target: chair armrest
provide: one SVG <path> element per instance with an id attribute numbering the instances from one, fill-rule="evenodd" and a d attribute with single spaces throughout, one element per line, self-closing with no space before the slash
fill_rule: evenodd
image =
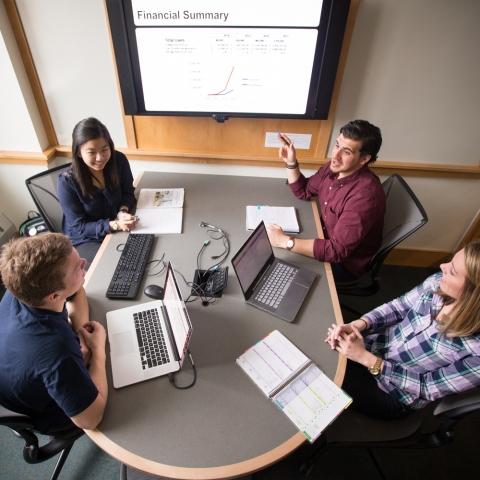
<path id="1" fill-rule="evenodd" d="M 33 428 L 33 424 L 30 417 L 27 415 L 15 412 L 8 409 L 0 405 L 0 425 L 6 426 L 15 430 L 18 429 Z"/>
<path id="2" fill-rule="evenodd" d="M 24 458 L 27 463 L 38 463 L 48 459 L 56 455 L 61 451 L 70 446 L 84 433 L 81 429 L 74 427 L 65 431 L 51 434 L 51 441 L 39 447 L 39 441 L 34 428 L 33 422 L 29 416 L 12 411 L 0 405 L 0 425 L 3 425 L 11 429 L 21 436 L 25 442 L 23 453 Z"/>
<path id="3" fill-rule="evenodd" d="M 434 415 L 438 417 L 444 417 L 452 419 L 457 419 L 462 417 L 465 415 L 480 409 L 480 388 L 475 388 L 464 392 L 448 396 L 441 400 L 435 408 L 434 411 Z"/>

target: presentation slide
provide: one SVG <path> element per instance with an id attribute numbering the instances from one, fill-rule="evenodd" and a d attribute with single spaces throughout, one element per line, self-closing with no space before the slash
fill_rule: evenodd
<path id="1" fill-rule="evenodd" d="M 142 84 L 146 111 L 199 112 L 217 112 L 305 114 L 317 38 L 317 29 L 255 28 L 150 28 L 135 28 Z"/>
<path id="2" fill-rule="evenodd" d="M 275 27 L 318 27 L 323 3 L 322 0 L 298 0 L 294 3 L 290 0 L 201 0 L 140 0 L 131 0 L 134 25 L 139 26 L 211 26 L 228 27 L 232 26 L 251 27 L 255 26 L 262 27 L 270 26 Z"/>

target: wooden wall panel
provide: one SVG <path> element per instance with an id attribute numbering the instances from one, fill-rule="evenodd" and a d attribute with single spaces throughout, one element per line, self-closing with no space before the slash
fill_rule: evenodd
<path id="1" fill-rule="evenodd" d="M 209 117 L 159 117 L 135 116 L 134 120 L 137 143 L 139 150 L 161 151 L 165 153 L 182 153 L 207 155 L 213 158 L 231 157 L 242 158 L 249 157 L 253 159 L 270 159 L 276 155 L 276 149 L 265 148 L 265 133 L 279 131 L 295 133 L 308 133 L 313 135 L 310 149 L 301 151 L 301 157 L 313 159 L 318 145 L 318 139 L 328 137 L 329 133 L 323 132 L 328 123 L 320 120 L 253 119 L 249 118 L 231 118 L 223 123 L 219 123 Z"/>

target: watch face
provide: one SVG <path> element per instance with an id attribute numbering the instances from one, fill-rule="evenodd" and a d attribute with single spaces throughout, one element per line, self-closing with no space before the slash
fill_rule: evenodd
<path id="1" fill-rule="evenodd" d="M 289 249 L 293 248 L 294 244 L 294 243 L 293 239 L 289 239 L 286 244 L 287 248 L 288 249 Z"/>

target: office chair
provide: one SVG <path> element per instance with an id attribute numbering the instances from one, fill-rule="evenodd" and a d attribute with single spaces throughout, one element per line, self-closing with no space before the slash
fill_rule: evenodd
<path id="1" fill-rule="evenodd" d="M 57 179 L 61 173 L 70 167 L 71 163 L 67 163 L 53 168 L 37 174 L 29 178 L 25 181 L 28 190 L 40 214 L 43 218 L 49 230 L 53 232 L 62 232 L 62 228 L 63 212 L 57 194 Z"/>
<path id="2" fill-rule="evenodd" d="M 84 434 L 83 430 L 76 428 L 52 435 L 46 444 L 39 446 L 39 438 L 37 437 L 33 422 L 29 416 L 11 411 L 0 405 L 0 424 L 9 428 L 19 437 L 23 438 L 25 442 L 23 449 L 23 455 L 24 459 L 27 463 L 34 464 L 45 461 L 60 453 L 60 454 L 50 480 L 56 480 L 60 474 L 61 470 L 74 443 L 78 438 Z"/>
<path id="3" fill-rule="evenodd" d="M 382 183 L 386 198 L 386 209 L 385 213 L 382 244 L 371 261 L 367 272 L 358 279 L 353 281 L 336 283 L 337 293 L 341 295 L 368 296 L 373 295 L 380 289 L 379 282 L 379 270 L 385 259 L 392 249 L 428 222 L 427 214 L 416 196 L 402 177 L 397 174 L 393 174 Z"/>
<path id="4" fill-rule="evenodd" d="M 420 449 L 441 447 L 454 441 L 455 428 L 460 420 L 473 413 L 480 412 L 480 388 L 475 388 L 469 391 L 449 396 L 420 410 L 413 411 L 410 415 L 401 419 L 393 420 L 383 420 L 370 418 L 352 410 L 347 410 L 329 426 L 323 435 L 324 441 L 316 452 L 302 465 L 301 470 L 307 479 L 311 474 L 318 459 L 330 448 L 365 448 L 381 478 L 386 478 L 372 450 L 374 448 L 407 448 Z"/>

